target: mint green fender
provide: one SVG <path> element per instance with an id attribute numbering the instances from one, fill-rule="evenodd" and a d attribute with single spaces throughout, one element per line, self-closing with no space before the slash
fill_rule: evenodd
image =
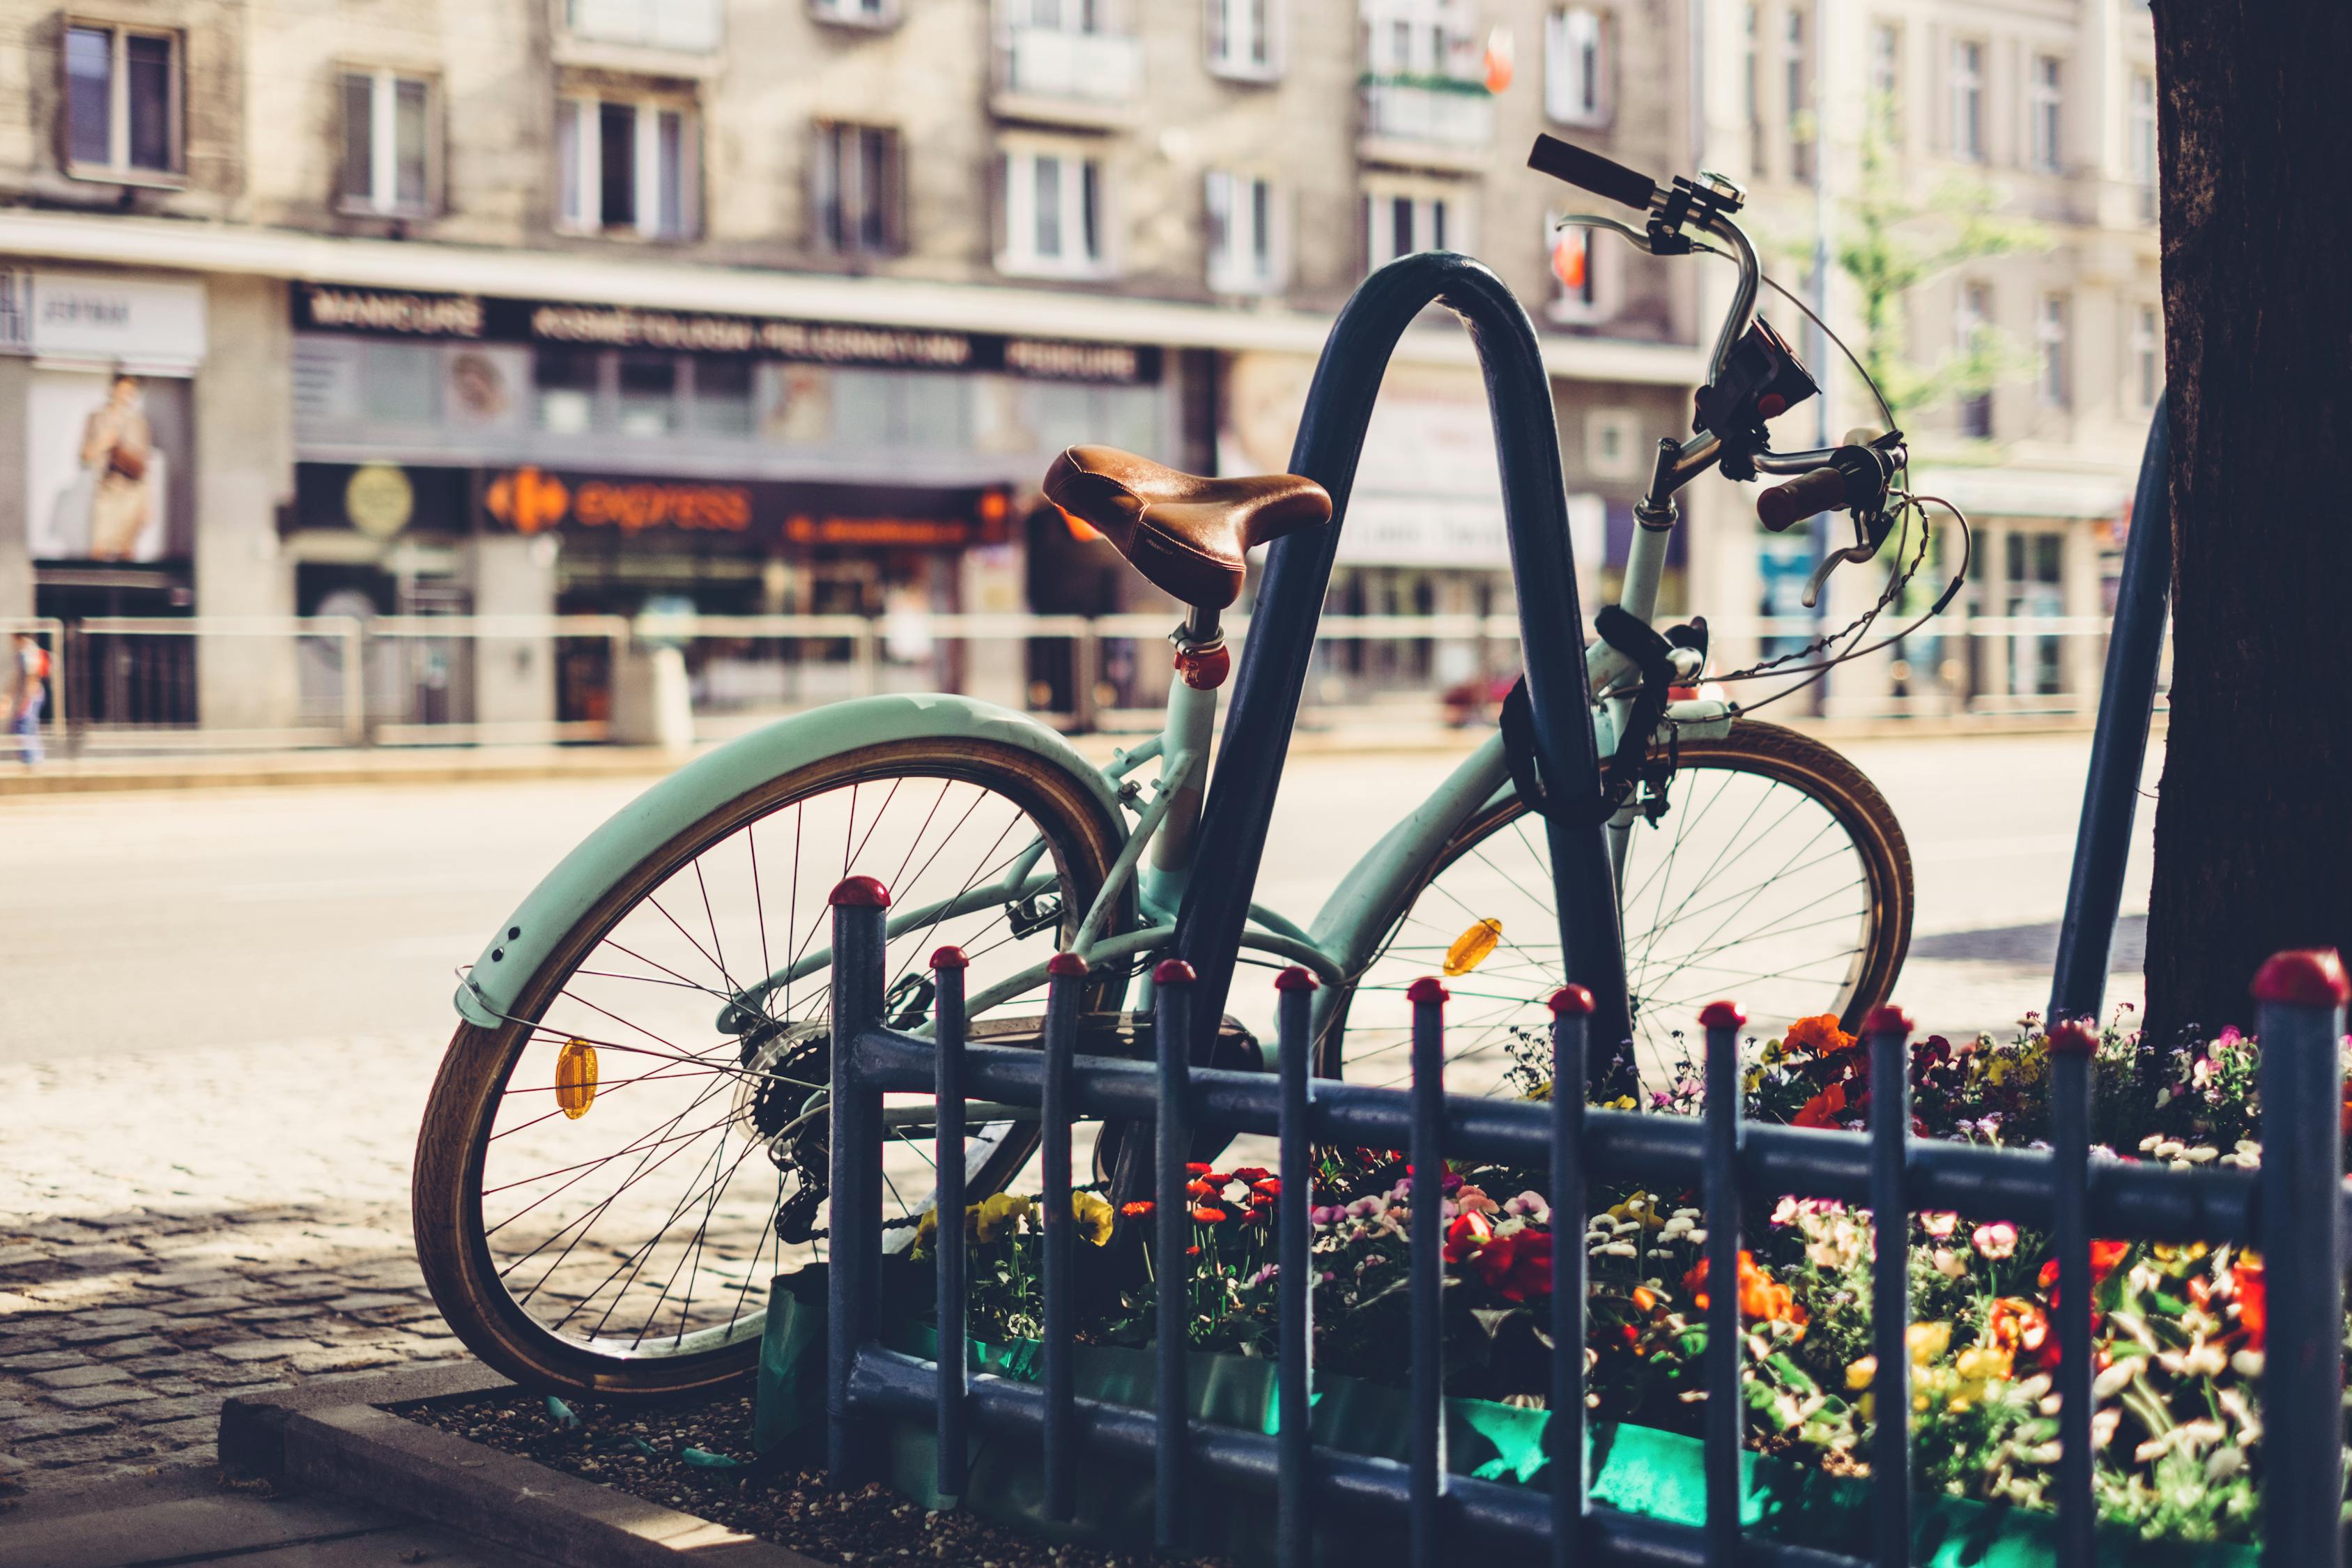
<path id="1" fill-rule="evenodd" d="M 909 739 L 985 740 L 1023 748 L 1059 766 L 1092 791 L 1122 840 L 1129 826 L 1111 784 L 1058 733 L 1027 716 L 958 695 L 877 696 L 844 701 L 775 722 L 716 750 L 656 783 L 597 828 L 549 873 L 492 936 L 456 993 L 455 1006 L 462 1018 L 482 1027 L 495 1027 L 510 1016 L 520 993 L 564 937 L 632 869 L 670 840 L 730 800 L 772 779 L 845 751 Z"/>

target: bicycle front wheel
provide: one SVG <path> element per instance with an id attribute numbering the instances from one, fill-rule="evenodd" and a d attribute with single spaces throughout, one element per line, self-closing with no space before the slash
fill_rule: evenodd
<path id="1" fill-rule="evenodd" d="M 431 1093 L 415 1163 L 414 1210 L 420 1259 L 438 1306 L 469 1348 L 496 1369 L 532 1384 L 603 1394 L 669 1394 L 746 1375 L 757 1354 L 770 1279 L 824 1255 L 831 889 L 849 874 L 877 876 L 892 892 L 887 1021 L 918 1031 L 929 1026 L 929 954 L 948 942 L 964 948 L 972 998 L 1013 984 L 1074 937 L 1118 850 L 1118 828 L 1084 781 L 1018 747 L 982 741 L 912 740 L 856 749 L 807 764 L 730 801 L 646 858 L 562 940 L 500 1027 L 460 1026 Z M 886 1105 L 885 1221 L 908 1226 L 934 1199 L 927 1097 L 893 1095 Z M 1005 1186 L 1035 1149 L 1034 1122 L 978 1127 L 967 1150 L 968 1199 Z M 1089 983 L 1089 1010 L 1115 1002 L 1124 976 L 1108 964 Z M 990 1017 L 1038 1000 L 1016 988 Z"/>
<path id="2" fill-rule="evenodd" d="M 1683 743 L 1660 811 L 1633 824 L 1620 898 L 1637 1068 L 1654 1086 L 1682 1060 L 1697 1010 L 1717 997 L 1739 1002 L 1759 1033 L 1776 1034 L 1797 1018 L 1833 1014 L 1849 1032 L 1887 995 L 1908 945 L 1913 907 L 1912 868 L 1903 832 L 1885 799 L 1849 761 L 1824 744 L 1780 726 L 1741 720 L 1724 740 Z M 1455 963 L 1446 1034 L 1449 1091 L 1511 1093 L 1528 1080 L 1518 1060 L 1548 1061 L 1548 996 L 1565 980 L 1545 827 L 1511 793 L 1482 812 L 1446 845 L 1318 1043 L 1318 1071 L 1354 1080 L 1395 1086 L 1410 1079 L 1403 988 Z"/>

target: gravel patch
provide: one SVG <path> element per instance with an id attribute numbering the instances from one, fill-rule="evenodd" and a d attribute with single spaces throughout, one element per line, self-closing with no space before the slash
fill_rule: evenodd
<path id="1" fill-rule="evenodd" d="M 831 1489 L 821 1472 L 753 1465 L 754 1401 L 749 1394 L 665 1406 L 617 1406 L 582 1400 L 568 1405 L 581 1421 L 577 1429 L 562 1425 L 542 1396 L 520 1394 L 400 1410 L 404 1417 L 782 1544 L 823 1563 L 860 1565 L 922 1563 L 985 1568 L 1144 1568 L 1174 1561 L 1197 1562 L 1201 1568 L 1227 1568 L 1219 1559 L 1179 1560 L 1047 1542 L 959 1512 L 931 1513 L 877 1483 L 847 1494 Z M 697 1464 L 682 1457 L 687 1449 L 740 1463 L 741 1468 Z"/>

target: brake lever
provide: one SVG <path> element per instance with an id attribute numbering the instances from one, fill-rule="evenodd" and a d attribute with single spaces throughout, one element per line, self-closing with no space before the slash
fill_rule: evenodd
<path id="1" fill-rule="evenodd" d="M 1874 528 L 1863 517 L 1849 514 L 1855 531 L 1856 542 L 1852 546 L 1830 552 L 1809 579 L 1801 603 L 1808 609 L 1815 608 L 1820 592 L 1832 573 L 1842 564 L 1862 564 L 1874 558 L 1882 545 L 1887 531 L 1885 527 Z"/>

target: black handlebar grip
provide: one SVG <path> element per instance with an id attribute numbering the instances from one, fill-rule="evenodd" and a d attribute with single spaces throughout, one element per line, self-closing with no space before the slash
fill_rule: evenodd
<path id="1" fill-rule="evenodd" d="M 1761 491 L 1757 500 L 1758 518 L 1769 531 L 1782 532 L 1801 520 L 1825 510 L 1841 509 L 1850 504 L 1845 476 L 1834 468 L 1824 468 Z"/>
<path id="2" fill-rule="evenodd" d="M 1656 185 L 1650 178 L 1602 156 L 1546 134 L 1539 134 L 1528 159 L 1528 167 L 1639 211 L 1647 211 Z"/>

